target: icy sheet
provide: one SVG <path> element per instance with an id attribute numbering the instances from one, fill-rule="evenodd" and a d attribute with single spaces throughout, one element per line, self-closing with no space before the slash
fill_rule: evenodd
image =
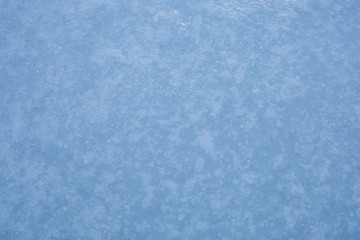
<path id="1" fill-rule="evenodd" d="M 72 0 L 56 1 L 34 0 L 0 0 L 0 239 L 9 240 L 16 239 L 195 239 L 300 239 L 360 239 L 360 2 L 353 0 L 254 0 L 250 1 L 200 0 L 168 1 L 162 0 Z"/>

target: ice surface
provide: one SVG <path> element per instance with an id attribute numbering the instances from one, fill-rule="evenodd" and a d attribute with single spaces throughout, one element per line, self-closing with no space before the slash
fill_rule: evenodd
<path id="1" fill-rule="evenodd" d="M 360 2 L 352 0 L 330 0 L 324 1 L 300 0 L 238 1 L 212 0 L 186 1 L 142 0 L 112 0 L 42 1 L 0 0 L 0 239 L 257 239 L 360 239 Z"/>

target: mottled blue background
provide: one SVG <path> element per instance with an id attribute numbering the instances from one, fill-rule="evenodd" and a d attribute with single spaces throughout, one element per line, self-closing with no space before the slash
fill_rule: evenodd
<path id="1" fill-rule="evenodd" d="M 72 0 L 56 1 L 34 0 L 0 0 L 0 239 L 212 239 L 342 239 L 360 239 L 360 2 L 353 0 L 257 0 L 250 1 L 196 0 Z"/>

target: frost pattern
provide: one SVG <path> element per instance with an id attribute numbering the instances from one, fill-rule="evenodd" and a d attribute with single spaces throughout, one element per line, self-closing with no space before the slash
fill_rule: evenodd
<path id="1" fill-rule="evenodd" d="M 0 0 L 0 239 L 293 239 L 359 239 L 360 232 L 360 2 L 351 0 L 312 1 L 308 0 L 228 1 L 101 0 L 53 1 Z"/>

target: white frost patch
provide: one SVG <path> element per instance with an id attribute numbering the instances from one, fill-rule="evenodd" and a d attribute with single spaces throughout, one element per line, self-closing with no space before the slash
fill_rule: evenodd
<path id="1" fill-rule="evenodd" d="M 276 169 L 277 168 L 282 165 L 283 165 L 284 161 L 284 156 L 285 155 L 281 154 L 277 156 L 276 156 L 274 160 L 273 161 L 273 165 Z"/>
<path id="2" fill-rule="evenodd" d="M 300 183 L 296 184 L 297 183 L 292 183 L 290 189 L 291 193 L 296 194 L 304 194 L 305 191 L 303 187 Z"/>
<path id="3" fill-rule="evenodd" d="M 170 180 L 167 180 L 163 182 L 163 186 L 164 186 L 169 189 L 169 190 L 171 193 L 172 194 L 176 194 L 177 192 L 177 185 L 174 181 Z"/>
<path id="4" fill-rule="evenodd" d="M 246 173 L 242 176 L 242 180 L 247 183 L 250 184 L 254 183 L 257 177 L 257 175 L 253 173 Z"/>
<path id="5" fill-rule="evenodd" d="M 219 200 L 211 200 L 210 204 L 212 209 L 213 209 L 217 210 L 223 208 L 223 202 Z"/>
<path id="6" fill-rule="evenodd" d="M 184 192 L 187 193 L 191 192 L 194 188 L 196 183 L 196 179 L 194 178 L 190 178 L 192 179 L 187 180 L 184 187 Z"/>
<path id="7" fill-rule="evenodd" d="M 214 147 L 214 141 L 213 137 L 209 131 L 204 131 L 200 133 L 199 133 L 197 137 L 197 141 L 198 145 L 204 149 L 205 151 L 209 153 L 210 153 L 213 157 L 215 152 Z"/>

